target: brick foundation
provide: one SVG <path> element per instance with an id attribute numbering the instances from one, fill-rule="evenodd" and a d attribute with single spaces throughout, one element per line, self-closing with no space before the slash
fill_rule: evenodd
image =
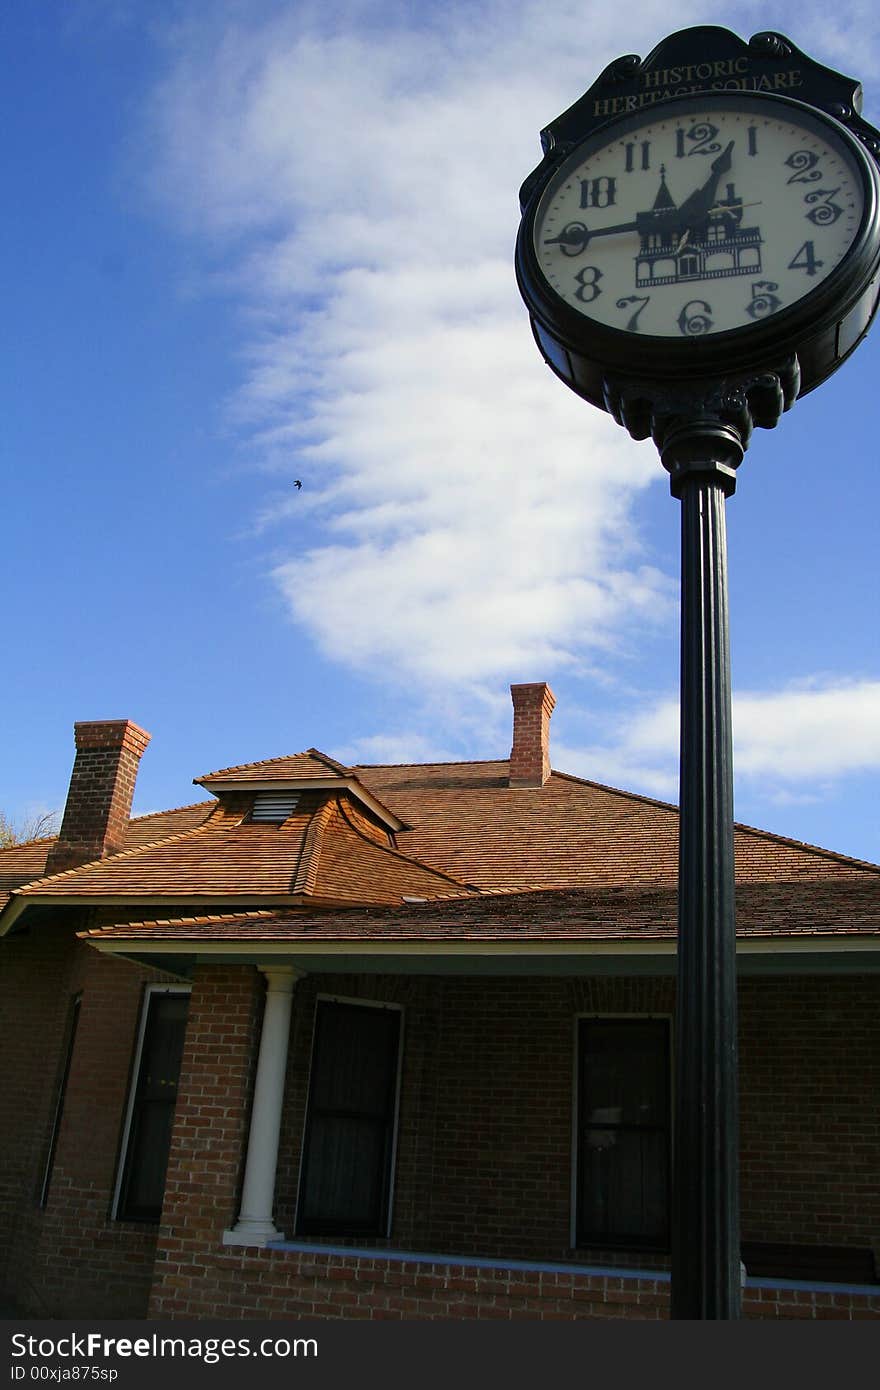
<path id="1" fill-rule="evenodd" d="M 493 1320 L 668 1319 L 669 1279 L 628 1275 L 611 1270 L 573 1271 L 498 1264 L 482 1267 L 471 1263 L 366 1254 L 287 1249 L 225 1250 L 203 1251 L 196 1282 L 179 1283 L 172 1297 L 154 1299 L 153 1316 L 175 1318 L 258 1318 L 351 1320 Z M 797 1288 L 769 1284 L 746 1289 L 742 1316 L 759 1320 L 824 1319 L 848 1320 L 880 1318 L 880 1288 L 875 1293 Z"/>

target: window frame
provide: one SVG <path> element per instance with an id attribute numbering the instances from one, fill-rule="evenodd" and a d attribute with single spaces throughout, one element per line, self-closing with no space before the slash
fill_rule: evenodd
<path id="1" fill-rule="evenodd" d="M 140 1225 L 156 1225 L 153 1219 L 120 1214 L 124 1179 L 125 1179 L 141 1068 L 148 1023 L 153 999 L 159 996 L 191 996 L 192 987 L 180 984 L 150 984 L 145 986 L 141 1002 L 138 1025 L 128 1082 L 126 1102 L 116 1167 L 116 1175 L 110 1211 L 110 1220 L 136 1223 Z"/>
<path id="2" fill-rule="evenodd" d="M 60 1070 L 56 1081 L 54 1106 L 38 1200 L 39 1209 L 44 1210 L 48 1204 L 60 1130 L 66 1099 L 70 1072 L 82 1007 L 83 991 L 79 990 L 69 998 L 62 1041 Z"/>
<path id="3" fill-rule="evenodd" d="M 308 1071 L 308 1081 L 303 1119 L 293 1228 L 297 1238 L 358 1238 L 371 1235 L 377 1238 L 389 1238 L 391 1234 L 395 1196 L 403 1066 L 405 1023 L 405 1010 L 403 1005 L 387 1001 L 347 996 L 322 992 L 316 996 L 313 1016 Z M 398 1035 L 396 1052 L 393 1063 L 394 1077 L 390 1132 L 385 1178 L 384 1220 L 379 1221 L 377 1231 L 353 1230 L 347 1233 L 340 1229 L 310 1230 L 306 1232 L 302 1231 L 304 1183 L 313 1099 L 314 1067 L 318 1034 L 318 1018 L 321 1007 L 328 1004 L 397 1012 L 398 1016 Z"/>
<path id="4" fill-rule="evenodd" d="M 573 1071 L 571 1132 L 572 1148 L 570 1203 L 570 1240 L 572 1250 L 582 1248 L 669 1253 L 670 1235 L 673 1158 L 674 1078 L 674 1037 L 673 1014 L 661 1011 L 630 1012 L 608 1011 L 582 1011 L 575 1015 L 573 1021 Z M 581 1033 L 584 1022 L 644 1023 L 649 1022 L 664 1023 L 666 1031 L 667 1069 L 668 1078 L 666 1126 L 667 1188 L 667 1214 L 666 1237 L 660 1242 L 647 1237 L 583 1240 L 580 1228 L 581 1132 L 585 1126 L 581 1123 Z"/>

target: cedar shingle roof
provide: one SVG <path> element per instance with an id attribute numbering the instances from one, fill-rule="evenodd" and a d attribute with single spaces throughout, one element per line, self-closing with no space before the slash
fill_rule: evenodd
<path id="1" fill-rule="evenodd" d="M 212 799 L 167 811 L 153 813 L 132 819 L 125 834 L 124 847 L 129 849 L 156 842 L 199 826 L 211 815 L 217 803 Z"/>
<path id="2" fill-rule="evenodd" d="M 138 817 L 131 820 L 125 835 L 124 848 L 128 849 L 154 842 L 196 827 L 216 808 L 213 800 Z M 0 912 L 8 902 L 12 891 L 43 876 L 49 851 L 55 843 L 55 839 L 50 837 L 0 850 Z"/>
<path id="3" fill-rule="evenodd" d="M 298 754 L 239 765 L 216 771 L 194 779 L 197 784 L 209 787 L 218 782 L 228 783 L 232 782 L 251 783 L 262 780 L 285 782 L 290 781 L 322 779 L 335 779 L 349 776 L 352 770 L 316 749 L 312 748 Z"/>
<path id="4" fill-rule="evenodd" d="M 485 894 L 449 901 L 318 913 L 308 910 L 216 914 L 103 926 L 84 934 L 93 938 L 127 940 L 157 939 L 198 942 L 238 939 L 266 942 L 415 941 L 483 941 L 672 940 L 676 935 L 677 893 L 671 886 L 651 889 L 535 890 L 509 894 Z M 880 895 L 874 882 L 841 882 L 807 898 L 799 881 L 781 885 L 744 884 L 737 891 L 737 936 L 742 939 L 784 936 L 795 938 L 880 937 Z"/>
<path id="5" fill-rule="evenodd" d="M 38 877 L 44 873 L 48 853 L 55 842 L 54 838 L 44 838 L 0 850 L 0 911 L 9 900 L 12 892 L 22 884 Z"/>
<path id="6" fill-rule="evenodd" d="M 215 917 L 235 905 L 323 904 L 324 916 L 296 917 L 297 930 L 354 932 L 381 921 L 368 915 L 339 918 L 335 908 L 386 908 L 405 899 L 461 899 L 431 912 L 413 905 L 381 917 L 383 932 L 399 919 L 400 929 L 466 931 L 546 934 L 563 912 L 571 930 L 673 933 L 678 861 L 678 812 L 668 804 L 555 772 L 543 787 L 510 788 L 507 761 L 346 767 L 313 749 L 291 757 L 241 765 L 200 779 L 217 790 L 221 799 L 133 821 L 124 853 L 32 883 L 43 869 L 50 840 L 0 853 L 0 881 L 25 901 L 131 902 L 131 908 L 143 903 L 203 903 L 205 930 L 222 930 Z M 880 867 L 754 829 L 736 826 L 735 852 L 740 924 L 747 932 L 870 931 L 880 892 Z M 245 822 L 255 788 L 268 782 L 325 782 L 325 788 L 302 792 L 293 815 L 281 826 Z M 222 929 L 252 935 L 251 917 L 234 916 Z M 384 808 L 404 827 L 393 834 Z"/>
<path id="7" fill-rule="evenodd" d="M 252 823 L 246 819 L 254 798 L 246 792 L 227 795 L 201 823 L 170 837 L 24 885 L 18 892 L 21 898 L 92 900 L 130 898 L 137 900 L 161 898 L 172 901 L 200 898 L 212 901 L 284 900 L 300 895 L 331 902 L 394 903 L 407 896 L 433 897 L 468 891 L 466 885 L 392 847 L 387 832 L 344 795 L 316 792 L 303 792 L 292 815 L 282 824 Z"/>
<path id="8" fill-rule="evenodd" d="M 679 817 L 676 806 L 555 772 L 543 787 L 510 789 L 507 785 L 507 761 L 464 764 L 436 764 L 420 766 L 359 767 L 354 769 L 362 782 L 395 809 L 408 828 L 397 836 L 400 847 L 487 890 L 535 885 L 605 887 L 677 882 Z M 736 881 L 747 882 L 874 876 L 880 888 L 880 867 L 740 825 L 735 828 Z"/>

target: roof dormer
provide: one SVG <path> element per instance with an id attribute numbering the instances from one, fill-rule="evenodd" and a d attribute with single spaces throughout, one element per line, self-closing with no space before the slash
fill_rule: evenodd
<path id="1" fill-rule="evenodd" d="M 270 807 L 274 798 L 316 791 L 345 791 L 393 835 L 405 828 L 404 823 L 363 784 L 354 771 L 313 748 L 302 753 L 228 768 L 194 779 L 195 783 L 217 796 L 232 792 L 254 792 L 258 799 L 265 797 L 264 806 Z M 250 820 L 274 820 L 273 815 L 257 816 L 252 813 Z"/>

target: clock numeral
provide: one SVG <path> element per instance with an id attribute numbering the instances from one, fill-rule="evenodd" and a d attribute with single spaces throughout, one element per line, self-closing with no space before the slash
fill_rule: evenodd
<path id="1" fill-rule="evenodd" d="M 567 224 L 557 236 L 544 239 L 544 245 L 558 245 L 565 256 L 570 257 L 578 256 L 584 252 L 590 239 L 590 233 L 583 222 L 576 221 Z"/>
<path id="2" fill-rule="evenodd" d="M 814 276 L 820 268 L 824 267 L 824 262 L 816 258 L 813 240 L 808 240 L 800 247 L 787 267 L 791 269 L 804 269 L 807 275 Z"/>
<path id="3" fill-rule="evenodd" d="M 825 226 L 833 224 L 843 214 L 843 208 L 833 202 L 833 198 L 840 190 L 836 188 L 831 190 L 815 190 L 805 196 L 804 202 L 814 205 L 805 215 L 814 225 Z"/>
<path id="4" fill-rule="evenodd" d="M 694 299 L 685 304 L 677 320 L 680 331 L 684 336 L 698 336 L 708 332 L 713 327 L 712 312 L 711 306 L 704 300 Z"/>
<path id="5" fill-rule="evenodd" d="M 753 156 L 757 155 L 758 151 L 757 146 L 757 127 L 751 125 L 747 130 L 748 141 L 747 146 L 747 151 L 748 155 Z"/>
<path id="6" fill-rule="evenodd" d="M 592 303 L 601 293 L 598 282 L 602 277 L 602 272 L 597 266 L 587 266 L 581 269 L 575 278 L 579 287 L 575 292 L 575 297 L 581 302 L 587 304 Z"/>
<path id="7" fill-rule="evenodd" d="M 707 155 L 717 153 L 721 150 L 721 145 L 715 141 L 719 131 L 717 127 L 705 121 L 696 123 L 687 131 L 681 128 L 676 129 L 676 157 L 680 158 L 696 154 Z"/>
<path id="8" fill-rule="evenodd" d="M 764 281 L 752 282 L 751 291 L 752 297 L 750 302 L 746 307 L 746 312 L 754 319 L 765 317 L 775 312 L 782 306 L 782 302 L 774 292 L 779 288 L 777 282 Z"/>
<path id="9" fill-rule="evenodd" d="M 641 306 L 631 314 L 626 325 L 626 332 L 639 332 L 638 319 L 650 300 L 650 296 L 642 296 L 633 295 L 617 299 L 616 306 L 619 310 L 635 304 Z"/>
<path id="10" fill-rule="evenodd" d="M 791 154 L 785 161 L 785 165 L 795 171 L 787 180 L 787 184 L 814 182 L 822 178 L 822 173 L 815 167 L 819 162 L 819 156 L 814 153 L 804 150 L 800 150 Z"/>
<path id="11" fill-rule="evenodd" d="M 590 179 L 581 179 L 580 208 L 605 208 L 614 205 L 616 200 L 616 179 L 612 176 L 605 175 Z"/>
<path id="12" fill-rule="evenodd" d="M 625 144 L 625 153 L 626 157 L 625 172 L 632 172 L 636 167 L 636 150 L 640 148 L 640 159 L 637 166 L 643 171 L 650 169 L 650 141 L 643 141 L 639 142 L 630 142 Z"/>

